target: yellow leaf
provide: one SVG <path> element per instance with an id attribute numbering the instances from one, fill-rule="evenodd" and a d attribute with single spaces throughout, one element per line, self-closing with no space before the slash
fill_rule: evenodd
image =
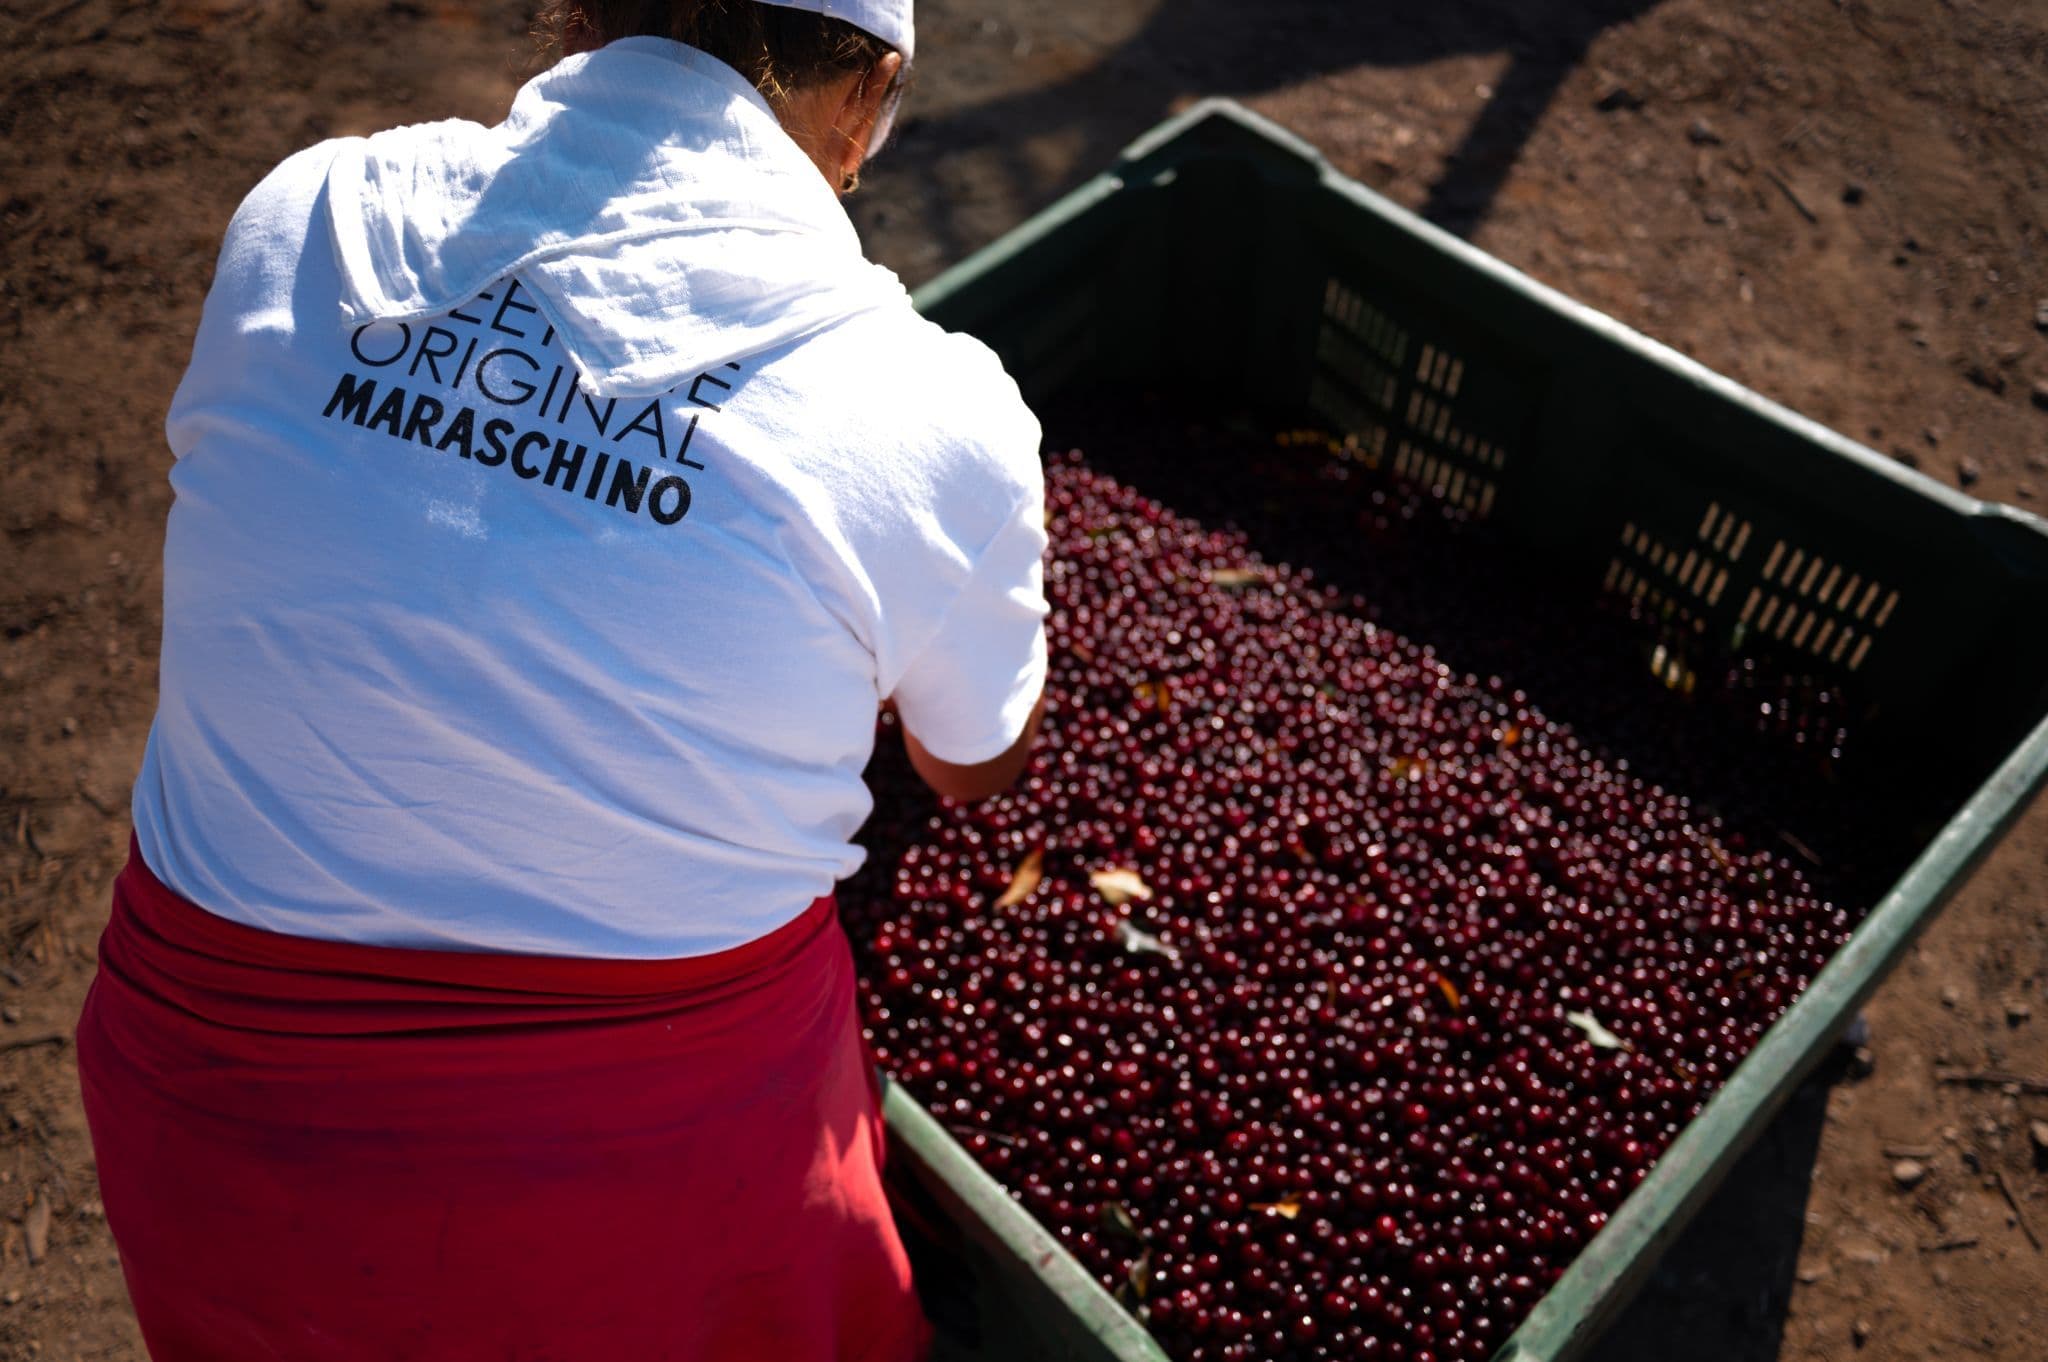
<path id="1" fill-rule="evenodd" d="M 1430 764 L 1426 759 L 1409 756 L 1403 756 L 1395 759 L 1390 768 L 1395 780 L 1419 780 L 1429 773 Z"/>
<path id="2" fill-rule="evenodd" d="M 1134 687 L 1135 693 L 1139 696 L 1150 700 L 1156 709 L 1163 713 L 1170 711 L 1172 707 L 1172 693 L 1167 683 L 1162 680 L 1138 682 Z"/>
<path id="3" fill-rule="evenodd" d="M 1462 1010 L 1462 997 L 1459 991 L 1452 981 L 1446 977 L 1438 975 L 1435 980 L 1436 985 L 1445 996 L 1453 1009 Z"/>
<path id="4" fill-rule="evenodd" d="M 995 907 L 999 909 L 1012 907 L 1022 902 L 1036 889 L 1043 879 L 1044 847 L 1032 851 L 1018 864 L 1006 889 L 996 902 Z"/>
<path id="5" fill-rule="evenodd" d="M 1499 742 L 1499 749 L 1504 751 L 1516 745 L 1521 739 L 1523 731 L 1519 724 L 1510 723 L 1500 737 Z"/>
<path id="6" fill-rule="evenodd" d="M 1304 1206 L 1304 1199 L 1301 1193 L 1290 1191 L 1273 1203 L 1252 1203 L 1250 1209 L 1276 1214 L 1292 1221 L 1299 1216 Z"/>
<path id="7" fill-rule="evenodd" d="M 1115 907 L 1133 899 L 1148 900 L 1153 898 L 1153 891 L 1134 869 L 1122 867 L 1113 867 L 1091 872 L 1090 885 Z"/>
<path id="8" fill-rule="evenodd" d="M 1223 568 L 1211 570 L 1207 575 L 1207 579 L 1210 584 L 1227 590 L 1237 590 L 1264 580 L 1263 574 L 1255 569 L 1241 568 Z"/>

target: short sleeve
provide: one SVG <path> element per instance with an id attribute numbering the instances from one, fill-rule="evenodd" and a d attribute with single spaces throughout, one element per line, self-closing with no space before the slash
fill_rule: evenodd
<path id="1" fill-rule="evenodd" d="M 1043 560 L 1046 544 L 1042 477 L 1033 484 L 980 556 L 937 630 L 904 671 L 893 695 L 904 725 L 935 758 L 958 766 L 997 758 L 1017 741 L 1043 688 L 1047 669 Z"/>

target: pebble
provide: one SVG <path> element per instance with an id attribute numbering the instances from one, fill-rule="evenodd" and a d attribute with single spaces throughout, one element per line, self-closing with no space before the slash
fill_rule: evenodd
<path id="1" fill-rule="evenodd" d="M 2029 1123 L 2029 1135 L 2037 1151 L 2048 1155 L 2048 1121 L 2040 1120 L 2034 1120 Z"/>
<path id="2" fill-rule="evenodd" d="M 1903 1189 L 1909 1189 L 1916 1186 L 1926 1178 L 1929 1168 L 1918 1160 L 1902 1159 L 1893 1164 L 1891 1174 L 1896 1184 Z"/>
<path id="3" fill-rule="evenodd" d="M 2040 330 L 2048 333 L 2048 298 L 2044 298 L 2037 305 L 2035 316 L 2035 326 Z"/>
<path id="4" fill-rule="evenodd" d="M 1943 987 L 1940 994 L 1940 1000 L 1943 1006 L 1952 1009 L 1957 1007 L 1961 1001 L 1961 992 L 1956 986 L 1951 984 Z"/>
<path id="5" fill-rule="evenodd" d="M 1695 145 L 1719 145 L 1723 140 L 1705 118 L 1695 118 L 1688 127 L 1687 134 L 1689 141 Z M 2048 302 L 2044 302 L 2043 306 L 2048 308 Z"/>
<path id="6" fill-rule="evenodd" d="M 41 1263 L 48 1254 L 48 1239 L 51 1221 L 51 1207 L 47 1191 L 41 1191 L 23 1218 L 27 1255 L 31 1264 Z"/>
<path id="7" fill-rule="evenodd" d="M 1854 206 L 1861 204 L 1865 198 L 1866 192 L 1865 187 L 1859 183 L 1852 182 L 1845 185 L 1842 192 L 1842 202 L 1847 205 Z"/>
<path id="8" fill-rule="evenodd" d="M 0 1020 L 9 1025 L 18 1024 L 23 1014 L 19 1007 L 12 1005 L 0 1007 Z"/>
<path id="9" fill-rule="evenodd" d="M 1866 1320 L 1858 1319 L 1853 1322 L 1851 1329 L 1851 1336 L 1855 1347 L 1862 1348 L 1869 1338 L 1872 1331 L 1870 1324 Z"/>
<path id="10" fill-rule="evenodd" d="M 2031 400 L 2034 406 L 2044 410 L 2048 410 L 2048 379 L 2038 379 L 2031 386 Z"/>
<path id="11" fill-rule="evenodd" d="M 1965 370 L 1965 378 L 1975 386 L 1986 389 L 1996 395 L 2002 395 L 2007 385 L 2004 375 L 1995 368 L 1980 362 L 1975 362 L 1968 365 Z"/>
<path id="12" fill-rule="evenodd" d="M 1958 483 L 1965 488 L 1971 486 L 1979 481 L 1982 475 L 1982 468 L 1973 458 L 1965 457 L 1958 460 L 1956 467 Z"/>
<path id="13" fill-rule="evenodd" d="M 2009 1000 L 2005 1005 L 2005 1016 L 2009 1025 L 2017 1026 L 2031 1019 L 2032 1015 L 2031 1005 L 2023 1000 Z"/>

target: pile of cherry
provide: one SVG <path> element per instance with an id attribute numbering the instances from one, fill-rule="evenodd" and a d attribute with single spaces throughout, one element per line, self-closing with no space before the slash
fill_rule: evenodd
<path id="1" fill-rule="evenodd" d="M 841 896 L 864 976 L 866 1022 L 878 1058 L 1181 1359 L 1393 1359 L 1464 1362 L 1488 1357 L 1854 926 L 1851 914 L 1822 899 L 1797 857 L 1603 754 L 1510 682 L 1462 674 L 1432 648 L 1369 621 L 1372 605 L 1253 551 L 1243 533 L 1206 528 L 1068 455 L 1048 467 L 1051 704 L 1038 756 L 1013 792 L 970 808 L 922 800 L 901 761 L 878 757 L 872 864 Z"/>

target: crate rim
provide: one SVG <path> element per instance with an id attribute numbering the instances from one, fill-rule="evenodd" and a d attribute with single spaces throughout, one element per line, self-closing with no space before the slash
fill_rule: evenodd
<path id="1" fill-rule="evenodd" d="M 1496 1354 L 1493 1362 L 1567 1362 L 1580 1356 L 1631 1298 L 1658 1260 L 1801 1081 L 1816 1066 L 1907 949 L 2008 829 L 2048 777 L 2048 719 L 2043 719 L 1966 801 L 1876 905 L 1809 986 L 1778 1019 L 1529 1314 Z"/>
<path id="2" fill-rule="evenodd" d="M 1178 145 L 1205 122 L 1218 121 L 1235 126 L 1299 165 L 1321 185 L 1396 228 L 1454 264 L 1485 277 L 1558 317 L 1604 338 L 1713 397 L 1728 401 L 1796 436 L 1846 458 L 1867 471 L 1980 522 L 2000 521 L 2048 541 L 2048 518 L 2020 508 L 1976 498 L 1896 460 L 1722 374 L 1678 350 L 1534 278 L 1336 170 L 1321 151 L 1290 130 L 1228 97 L 1206 97 L 1125 145 L 1114 163 L 1030 218 L 914 290 L 913 305 L 928 314 L 999 264 L 1026 252 L 1049 234 L 1122 190 L 1170 177 L 1185 156 Z"/>

